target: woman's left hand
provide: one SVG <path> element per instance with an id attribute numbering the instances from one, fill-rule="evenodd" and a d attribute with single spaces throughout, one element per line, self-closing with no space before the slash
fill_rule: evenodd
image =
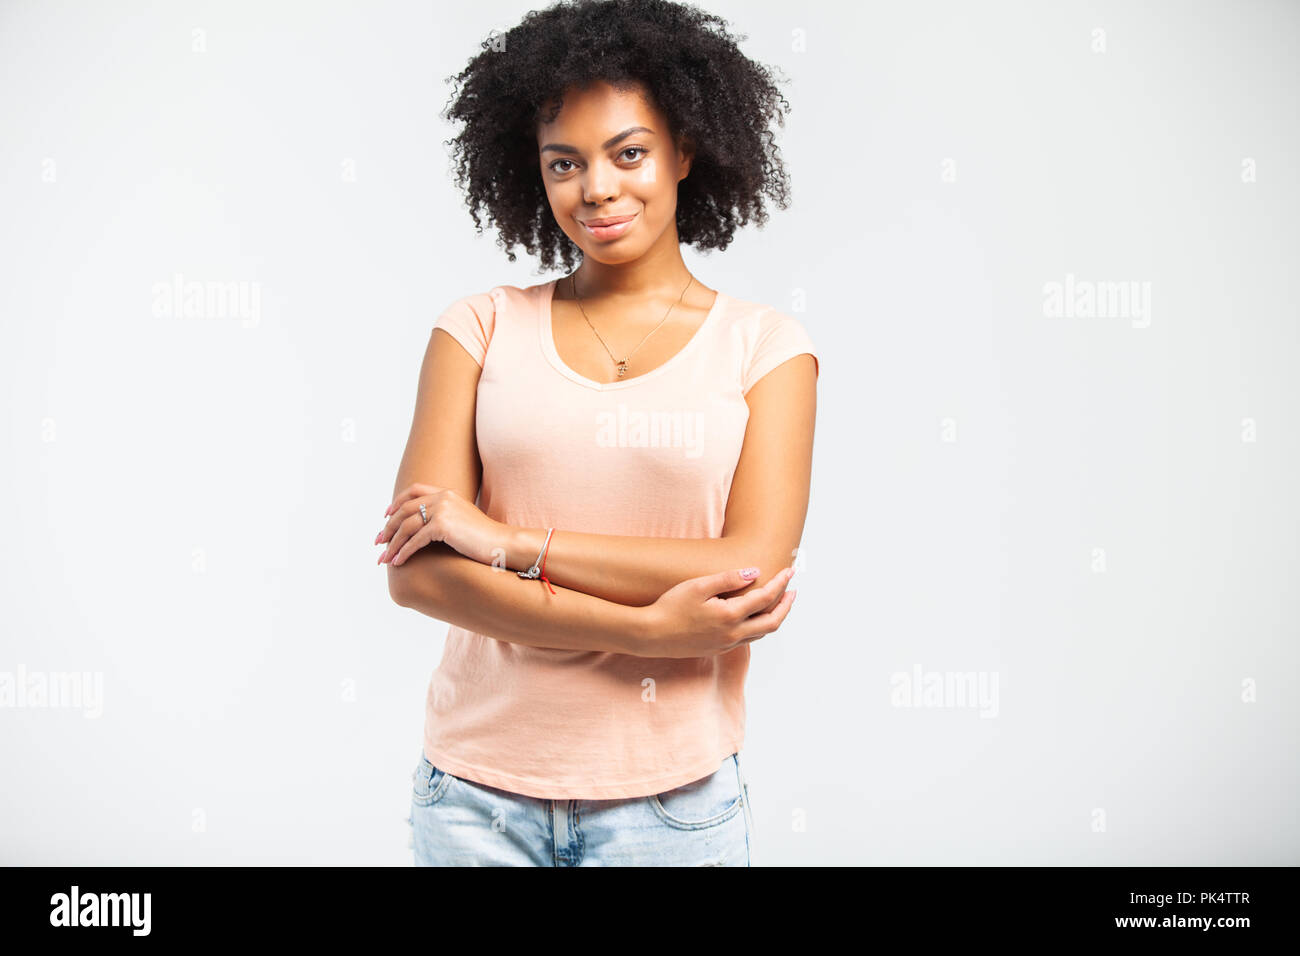
<path id="1" fill-rule="evenodd" d="M 504 556 L 509 527 L 490 518 L 455 491 L 424 484 L 413 484 L 398 495 L 387 511 L 388 520 L 374 543 L 387 543 L 387 547 L 377 563 L 399 566 L 416 550 L 432 542 L 443 541 L 462 555 L 485 564 L 491 564 L 495 553 Z M 420 511 L 422 503 L 429 520 L 424 523 Z"/>

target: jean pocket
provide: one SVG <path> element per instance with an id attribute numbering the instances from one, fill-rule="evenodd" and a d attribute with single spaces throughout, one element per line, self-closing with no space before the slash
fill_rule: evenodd
<path id="1" fill-rule="evenodd" d="M 417 767 L 413 774 L 412 802 L 417 806 L 428 806 L 440 800 L 445 793 L 447 787 L 453 776 L 440 768 L 436 767 L 421 753 Z"/>
<path id="2" fill-rule="evenodd" d="M 732 756 L 728 756 L 720 769 L 709 776 L 673 789 L 645 798 L 657 816 L 667 825 L 681 829 L 700 829 L 720 825 L 735 816 L 741 809 L 743 800 Z"/>

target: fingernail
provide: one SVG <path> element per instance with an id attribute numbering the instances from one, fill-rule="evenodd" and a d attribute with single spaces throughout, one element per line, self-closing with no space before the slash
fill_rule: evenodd
<path id="1" fill-rule="evenodd" d="M 795 599 L 797 595 L 797 590 L 790 591 L 791 599 L 791 604 L 793 604 Z"/>
<path id="2" fill-rule="evenodd" d="M 743 578 L 752 579 L 756 577 L 759 573 L 759 569 L 751 567 L 751 568 L 742 569 L 740 573 Z"/>

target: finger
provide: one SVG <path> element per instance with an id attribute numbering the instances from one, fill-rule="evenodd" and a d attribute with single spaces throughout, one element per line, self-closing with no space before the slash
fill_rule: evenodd
<path id="1" fill-rule="evenodd" d="M 422 526 L 418 531 L 411 535 L 407 539 L 390 563 L 391 566 L 400 566 L 410 555 L 430 541 L 430 535 L 426 526 Z"/>
<path id="2" fill-rule="evenodd" d="M 778 593 L 770 603 L 762 609 L 763 612 L 774 610 L 785 592 L 783 591 Z M 792 574 L 790 577 L 792 581 Z M 787 582 L 787 588 L 788 586 L 788 580 Z"/>
<path id="3" fill-rule="evenodd" d="M 408 540 L 412 536 L 424 525 L 419 513 L 413 514 L 408 513 L 397 526 L 394 531 L 392 539 L 379 559 L 379 563 L 391 563 Z"/>
<path id="4" fill-rule="evenodd" d="M 423 500 L 419 498 L 411 498 L 399 506 L 376 538 L 376 544 L 383 543 L 393 544 L 399 527 L 410 517 L 419 513 L 418 509 Z M 397 550 L 391 546 L 388 550 L 394 554 Z M 423 516 L 420 520 L 423 524 Z"/>
<path id="5" fill-rule="evenodd" d="M 709 596 L 714 596 L 743 589 L 754 583 L 762 572 L 755 568 L 755 576 L 751 578 L 742 576 L 740 568 L 697 577 L 695 581 L 702 595 Z"/>
<path id="6" fill-rule="evenodd" d="M 402 490 L 393 500 L 385 512 L 385 516 L 391 516 L 395 510 L 411 498 L 434 494 L 438 489 L 433 486 L 419 483 L 415 483 Z"/>
<path id="7" fill-rule="evenodd" d="M 411 496 L 411 489 L 408 485 L 408 488 L 402 490 L 397 493 L 384 513 L 384 517 L 390 517 L 396 508 Z"/>
<path id="8" fill-rule="evenodd" d="M 409 510 L 404 511 L 404 505 L 399 505 L 387 520 L 376 537 L 375 543 L 391 544 L 399 526 L 409 514 Z"/>
<path id="9" fill-rule="evenodd" d="M 723 600 L 747 618 L 766 611 L 774 606 L 781 596 L 794 572 L 792 566 L 781 570 L 763 585 L 737 597 Z"/>
<path id="10" fill-rule="evenodd" d="M 795 600 L 796 591 L 787 591 L 782 595 L 781 599 L 773 610 L 753 615 L 747 619 L 736 629 L 735 633 L 741 643 L 748 639 L 753 639 L 765 636 L 777 630 L 788 614 Z"/>

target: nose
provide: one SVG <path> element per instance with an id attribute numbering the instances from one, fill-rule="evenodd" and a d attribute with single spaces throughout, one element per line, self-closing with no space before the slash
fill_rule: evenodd
<path id="1" fill-rule="evenodd" d="M 589 168 L 589 172 L 584 181 L 584 199 L 589 204 L 597 206 L 608 203 L 615 199 L 617 195 L 616 185 L 617 177 L 617 171 L 609 168 L 602 162 L 592 163 Z"/>

